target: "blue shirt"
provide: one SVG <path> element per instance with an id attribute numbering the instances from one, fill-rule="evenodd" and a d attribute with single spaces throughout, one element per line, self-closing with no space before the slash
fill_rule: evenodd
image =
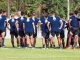
<path id="1" fill-rule="evenodd" d="M 46 18 L 45 19 L 43 15 L 40 19 L 42 24 L 41 27 L 42 32 L 44 32 L 48 33 L 49 31 L 47 25 L 48 21 L 48 17 Z"/>
<path id="2" fill-rule="evenodd" d="M 62 21 L 63 25 L 61 29 L 62 30 L 66 29 L 65 28 L 66 23 L 63 19 Z"/>
<path id="3" fill-rule="evenodd" d="M 23 25 L 25 19 L 26 21 L 26 18 L 25 17 L 21 17 L 19 18 L 18 18 L 19 30 L 23 30 Z"/>
<path id="4" fill-rule="evenodd" d="M 3 15 L 0 19 L 0 30 L 5 30 L 5 25 L 4 24 L 6 21 L 6 19 Z"/>
<path id="5" fill-rule="evenodd" d="M 35 17 L 34 20 L 31 16 L 31 18 L 33 21 L 34 22 L 36 31 L 37 31 L 37 27 L 36 26 L 38 22 L 38 18 Z"/>
<path id="6" fill-rule="evenodd" d="M 70 18 L 71 22 L 72 23 L 70 23 L 73 28 L 78 28 L 78 21 L 76 17 L 75 16 L 71 16 Z"/>
<path id="7" fill-rule="evenodd" d="M 6 16 L 3 15 L 2 17 L 5 22 L 7 22 L 7 20 Z M 4 30 L 6 30 L 6 26 L 4 25 L 3 29 L 4 27 Z"/>
<path id="8" fill-rule="evenodd" d="M 28 19 L 24 20 L 25 30 L 25 32 L 32 33 L 34 32 L 33 25 L 34 21 L 30 18 L 26 18 Z"/>
<path id="9" fill-rule="evenodd" d="M 60 28 L 59 30 L 60 26 L 60 19 L 57 15 L 55 18 L 55 19 L 52 17 L 49 18 L 49 20 L 51 27 L 51 31 L 53 31 L 60 32 Z"/>
<path id="10" fill-rule="evenodd" d="M 16 25 L 15 27 L 16 20 L 15 19 L 11 19 L 7 22 L 11 25 L 10 26 L 11 31 L 16 31 Z"/>

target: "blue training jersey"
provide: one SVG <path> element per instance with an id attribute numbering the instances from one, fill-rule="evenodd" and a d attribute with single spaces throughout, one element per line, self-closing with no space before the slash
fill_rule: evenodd
<path id="1" fill-rule="evenodd" d="M 60 19 L 57 15 L 54 19 L 54 17 L 50 17 L 49 20 L 51 27 L 51 31 L 53 31 L 60 32 L 60 28 L 59 30 L 60 26 Z"/>
<path id="2" fill-rule="evenodd" d="M 33 25 L 34 21 L 30 18 L 26 18 L 28 19 L 24 20 L 25 30 L 25 32 L 32 33 L 34 32 Z"/>
<path id="3" fill-rule="evenodd" d="M 36 26 L 38 22 L 38 18 L 34 17 L 36 18 L 31 17 L 31 18 L 33 21 L 34 22 L 36 31 L 37 31 L 37 27 Z"/>
<path id="4" fill-rule="evenodd" d="M 6 17 L 4 16 L 3 15 L 0 19 L 0 30 L 5 30 L 5 24 L 4 24 L 6 21 Z"/>
<path id="5" fill-rule="evenodd" d="M 12 31 L 16 31 L 16 25 L 15 27 L 16 20 L 15 19 L 11 19 L 7 22 L 10 24 L 10 30 Z"/>
<path id="6" fill-rule="evenodd" d="M 78 22 L 77 17 L 73 16 L 70 17 L 71 22 L 72 23 L 70 23 L 73 28 L 78 28 Z"/>
<path id="7" fill-rule="evenodd" d="M 48 18 L 50 17 L 44 18 L 44 17 L 43 15 L 40 19 L 42 24 L 41 27 L 42 32 L 49 32 L 47 25 L 48 21 Z"/>
<path id="8" fill-rule="evenodd" d="M 23 24 L 25 19 L 26 21 L 26 17 L 20 16 L 22 17 L 18 18 L 19 30 L 23 30 Z"/>

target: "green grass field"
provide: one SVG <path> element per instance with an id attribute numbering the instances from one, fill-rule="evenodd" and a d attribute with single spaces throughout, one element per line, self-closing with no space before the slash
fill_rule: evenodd
<path id="1" fill-rule="evenodd" d="M 52 48 L 46 49 L 45 50 L 41 48 L 37 48 L 33 49 L 29 48 L 28 49 L 22 48 L 24 49 L 20 48 L 12 48 L 11 46 L 10 39 L 7 39 L 5 42 L 6 47 L 4 48 L 0 48 L 0 60 L 80 60 L 80 49 L 78 49 L 78 48 L 74 50 L 72 49 L 56 49 Z M 41 47 L 41 40 L 38 39 L 37 42 L 37 47 Z M 57 42 L 56 41 L 56 43 L 57 43 Z"/>

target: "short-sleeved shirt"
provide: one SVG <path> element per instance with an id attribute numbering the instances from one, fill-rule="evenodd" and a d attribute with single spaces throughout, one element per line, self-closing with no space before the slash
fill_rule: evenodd
<path id="1" fill-rule="evenodd" d="M 0 19 L 0 30 L 5 30 L 5 24 L 4 24 L 6 21 L 6 17 L 5 16 L 1 16 Z"/>
<path id="2" fill-rule="evenodd" d="M 31 17 L 31 18 L 33 21 L 35 25 L 36 31 L 37 29 L 37 27 L 36 26 L 38 22 L 38 18 L 34 17 L 36 18 Z"/>
<path id="3" fill-rule="evenodd" d="M 7 21 L 7 20 L 6 16 L 2 16 L 3 20 L 5 20 L 6 23 Z M 4 30 L 6 30 L 6 26 L 4 24 Z"/>
<path id="4" fill-rule="evenodd" d="M 24 20 L 26 20 L 26 17 L 20 16 L 22 17 L 18 18 L 19 30 L 24 30 L 23 27 Z"/>
<path id="5" fill-rule="evenodd" d="M 57 15 L 56 17 L 50 17 L 49 20 L 51 27 L 51 31 L 60 32 L 60 28 L 59 30 L 60 26 L 60 19 Z"/>
<path id="6" fill-rule="evenodd" d="M 16 31 L 16 25 L 15 27 L 16 20 L 15 19 L 11 19 L 7 22 L 10 24 L 10 30 L 12 31 Z"/>
<path id="7" fill-rule="evenodd" d="M 25 30 L 25 32 L 32 33 L 34 32 L 33 25 L 34 21 L 30 18 L 26 18 L 28 19 L 24 20 Z"/>
<path id="8" fill-rule="evenodd" d="M 70 19 L 71 22 L 70 23 L 73 29 L 74 28 L 78 28 L 78 22 L 77 17 L 73 16 L 71 16 Z"/>
<path id="9" fill-rule="evenodd" d="M 47 25 L 48 21 L 48 17 L 44 18 L 44 17 L 43 15 L 40 19 L 42 24 L 41 27 L 42 32 L 44 32 L 48 33 L 49 31 Z"/>

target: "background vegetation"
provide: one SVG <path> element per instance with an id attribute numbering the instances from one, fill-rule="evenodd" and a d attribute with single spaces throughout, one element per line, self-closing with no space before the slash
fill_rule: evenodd
<path id="1" fill-rule="evenodd" d="M 58 14 L 61 15 L 65 16 L 66 18 L 67 14 L 67 0 L 0 0 L 0 9 L 8 11 L 9 9 L 11 13 L 16 11 L 21 10 L 25 12 L 26 13 L 28 13 L 32 11 L 36 12 L 38 15 L 39 17 L 41 13 L 45 11 L 49 12 L 54 11 Z M 70 0 L 70 11 L 72 11 L 76 10 L 80 11 L 80 0 Z M 8 8 L 9 7 L 11 8 Z"/>

